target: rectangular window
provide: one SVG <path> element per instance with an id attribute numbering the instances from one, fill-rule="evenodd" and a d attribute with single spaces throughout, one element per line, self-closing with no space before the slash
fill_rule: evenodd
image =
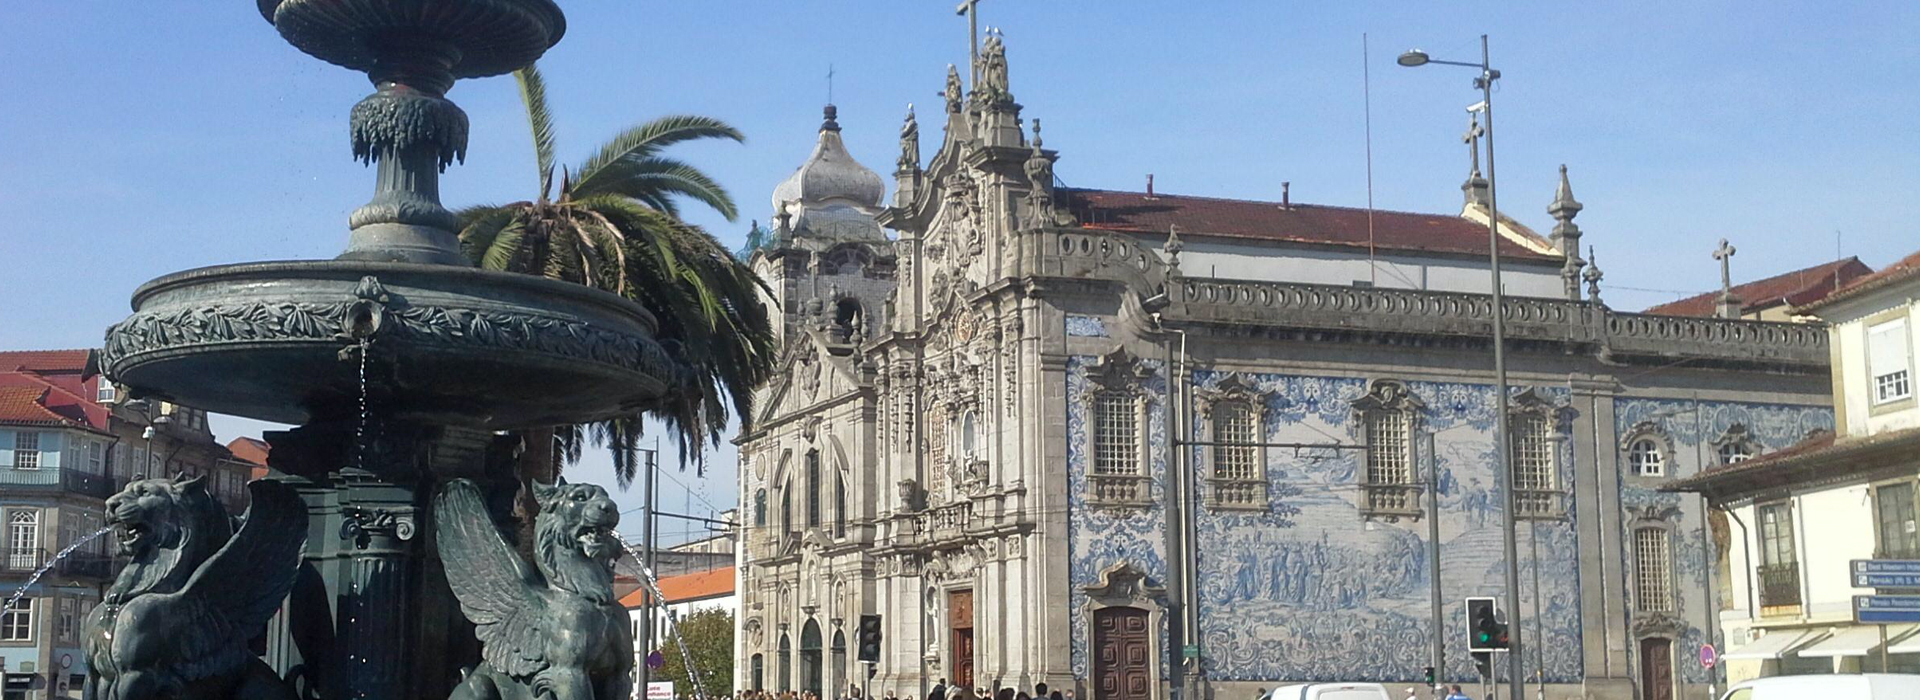
<path id="1" fill-rule="evenodd" d="M 1636 592 L 1640 610 L 1648 612 L 1673 612 L 1673 597 L 1671 591 L 1671 558 L 1669 546 L 1669 532 L 1660 528 L 1640 528 L 1634 532 L 1634 545 L 1636 568 Z"/>
<path id="2" fill-rule="evenodd" d="M 821 494 L 822 488 L 819 452 L 811 450 L 807 455 L 806 471 L 807 489 L 807 527 L 819 527 L 822 520 L 822 507 Z"/>
<path id="3" fill-rule="evenodd" d="M 32 431 L 15 432 L 13 468 L 18 469 L 39 469 L 41 461 L 39 433 Z"/>
<path id="4" fill-rule="evenodd" d="M 1140 473 L 1138 442 L 1138 411 L 1135 397 L 1120 393 L 1108 393 L 1099 395 L 1095 401 L 1093 473 L 1099 475 L 1136 475 Z"/>
<path id="5" fill-rule="evenodd" d="M 1902 319 L 1870 327 L 1867 334 L 1869 371 L 1872 377 L 1874 404 L 1880 404 L 1907 398 L 1912 395 L 1911 378 L 1909 368 L 1910 363 L 1906 322 Z"/>
<path id="6" fill-rule="evenodd" d="M 90 474 L 104 474 L 106 448 L 105 443 L 98 441 L 91 441 L 88 445 L 88 462 Z"/>
<path id="7" fill-rule="evenodd" d="M 1920 533 L 1916 533 L 1916 523 L 1913 482 L 1881 485 L 1875 489 L 1875 503 L 1877 531 L 1878 558 L 1901 559 L 1920 558 Z"/>
<path id="8" fill-rule="evenodd" d="M 1554 444 L 1547 416 L 1528 413 L 1514 416 L 1510 423 L 1513 432 L 1511 458 L 1514 470 L 1515 490 L 1547 491 L 1555 489 L 1553 450 Z"/>
<path id="9" fill-rule="evenodd" d="M 1762 565 L 1780 565 L 1793 564 L 1797 562 L 1794 543 L 1792 510 L 1789 503 L 1778 503 L 1760 507 L 1758 516 L 1761 541 L 1760 561 Z"/>
<path id="10" fill-rule="evenodd" d="M 115 400 L 117 393 L 114 384 L 103 376 L 97 379 L 96 398 L 96 402 L 110 402 Z"/>
<path id="11" fill-rule="evenodd" d="M 0 641 L 17 642 L 32 642 L 32 618 L 35 599 L 28 597 L 22 597 L 13 609 L 0 616 Z"/>
<path id="12" fill-rule="evenodd" d="M 1250 480 L 1258 478 L 1258 447 L 1253 444 L 1258 441 L 1257 424 L 1253 411 L 1247 406 L 1237 403 L 1225 403 L 1214 408 L 1214 454 L 1215 477 L 1225 479 Z"/>
<path id="13" fill-rule="evenodd" d="M 74 601 L 62 598 L 58 600 L 58 615 L 57 630 L 59 640 L 72 642 L 75 638 L 75 624 Z"/>
<path id="14" fill-rule="evenodd" d="M 1408 417 L 1404 411 L 1379 410 L 1368 413 L 1365 426 L 1367 446 L 1367 483 L 1379 485 L 1392 485 L 1409 484 L 1412 480 L 1408 432 Z"/>

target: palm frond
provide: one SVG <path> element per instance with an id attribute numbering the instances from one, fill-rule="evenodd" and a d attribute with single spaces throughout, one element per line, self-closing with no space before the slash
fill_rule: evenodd
<path id="1" fill-rule="evenodd" d="M 536 158 L 536 165 L 539 175 L 539 201 L 546 202 L 551 195 L 554 164 L 554 141 L 551 114 L 547 101 L 544 80 L 536 64 L 531 64 L 514 72 L 521 98 L 527 112 Z"/>
<path id="2" fill-rule="evenodd" d="M 576 196 L 595 194 L 618 194 L 639 199 L 665 211 L 656 201 L 670 201 L 670 196 L 683 196 L 711 207 L 729 221 L 734 221 L 738 215 L 736 206 L 726 189 L 702 171 L 680 160 L 657 156 L 642 158 L 629 158 L 607 167 L 608 176 L 596 180 L 591 191 L 576 186 Z"/>
<path id="3" fill-rule="evenodd" d="M 733 127 L 717 119 L 695 115 L 676 115 L 656 119 L 627 129 L 602 146 L 595 154 L 576 168 L 572 189 L 584 194 L 598 191 L 599 179 L 616 175 L 609 167 L 628 158 L 641 159 L 652 157 L 665 147 L 685 141 L 712 138 L 721 138 L 744 142 L 744 135 Z"/>
<path id="4" fill-rule="evenodd" d="M 526 220 L 517 216 L 512 218 L 496 233 L 489 246 L 482 250 L 477 262 L 482 269 L 528 272 L 527 270 L 512 270 L 515 259 L 523 258 L 522 246 L 525 238 Z"/>

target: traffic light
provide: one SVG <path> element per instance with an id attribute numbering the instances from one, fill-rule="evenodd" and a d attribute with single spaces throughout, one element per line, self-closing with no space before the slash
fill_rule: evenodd
<path id="1" fill-rule="evenodd" d="M 882 638 L 882 617 L 877 614 L 862 614 L 859 620 L 857 638 L 857 660 L 863 662 L 877 662 L 880 658 L 880 649 Z"/>
<path id="2" fill-rule="evenodd" d="M 1488 651 L 1474 651 L 1469 653 L 1481 678 L 1489 680 L 1493 680 L 1492 652 Z"/>
<path id="3" fill-rule="evenodd" d="M 1435 685 L 1436 679 L 1436 669 L 1432 666 L 1426 666 L 1424 669 L 1424 682 L 1427 686 L 1431 686 Z"/>
<path id="4" fill-rule="evenodd" d="M 1508 649 L 1510 645 L 1507 625 L 1497 620 L 1494 605 L 1494 599 L 1487 597 L 1476 597 L 1466 599 L 1469 640 L 1469 650 L 1474 652 Z"/>

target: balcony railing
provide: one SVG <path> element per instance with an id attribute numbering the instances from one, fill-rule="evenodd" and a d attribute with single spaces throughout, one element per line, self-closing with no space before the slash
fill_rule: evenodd
<path id="1" fill-rule="evenodd" d="M 1145 506 L 1150 504 L 1150 479 L 1146 476 L 1089 474 L 1087 478 L 1089 493 L 1088 502 L 1093 505 L 1116 506 Z"/>
<path id="2" fill-rule="evenodd" d="M 10 493 L 44 493 L 63 492 L 103 499 L 112 495 L 115 489 L 114 480 L 105 475 L 94 474 L 72 469 L 56 468 L 22 469 L 14 468 L 0 468 L 0 488 Z"/>
<path id="3" fill-rule="evenodd" d="M 1401 484 L 1363 484 L 1365 502 L 1364 507 L 1365 514 L 1372 517 L 1379 517 L 1391 520 L 1401 517 L 1419 517 L 1422 513 L 1421 497 L 1423 490 L 1421 486 Z"/>
<path id="4" fill-rule="evenodd" d="M 1759 599 L 1762 607 L 1796 606 L 1802 604 L 1799 574 L 1797 562 L 1784 564 L 1764 565 L 1756 567 L 1756 573 L 1759 583 Z"/>
<path id="5" fill-rule="evenodd" d="M 53 569 L 54 573 L 63 576 L 104 579 L 112 577 L 115 567 L 114 558 L 108 555 L 79 552 L 74 552 L 58 562 Z M 49 550 L 35 548 L 31 549 L 0 549 L 0 573 L 15 574 L 33 574 L 53 558 L 54 553 Z"/>
<path id="6" fill-rule="evenodd" d="M 1211 487 L 1208 493 L 1208 505 L 1215 508 L 1226 509 L 1265 510 L 1268 506 L 1269 495 L 1267 482 L 1263 479 L 1243 479 L 1213 478 L 1209 480 Z"/>
<path id="7" fill-rule="evenodd" d="M 1563 519 L 1566 515 L 1566 493 L 1556 490 L 1515 489 L 1514 494 L 1515 517 L 1520 519 L 1543 520 Z"/>

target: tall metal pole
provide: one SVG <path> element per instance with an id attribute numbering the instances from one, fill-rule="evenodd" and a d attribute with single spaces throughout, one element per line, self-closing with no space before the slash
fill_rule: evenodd
<path id="1" fill-rule="evenodd" d="M 647 450 L 643 467 L 645 471 L 644 480 L 645 496 L 642 504 L 641 537 L 644 560 L 640 562 L 643 568 L 642 576 L 654 576 L 655 496 L 657 489 L 655 452 Z M 654 649 L 655 607 L 659 602 L 653 592 L 654 586 L 642 586 L 647 592 L 645 596 L 646 603 L 643 607 L 643 624 L 636 640 L 641 657 L 637 669 L 637 680 L 643 693 L 650 679 L 651 670 L 647 663 Z"/>
<path id="2" fill-rule="evenodd" d="M 1437 462 L 1434 450 L 1435 433 L 1423 431 L 1421 440 L 1417 442 L 1427 469 L 1428 509 L 1427 513 L 1429 542 L 1428 552 L 1431 602 L 1433 619 L 1431 639 L 1431 662 L 1434 669 L 1433 690 L 1443 685 L 1442 677 L 1444 673 L 1444 614 L 1440 559 L 1440 543 Z"/>
<path id="3" fill-rule="evenodd" d="M 1491 88 L 1494 76 L 1491 68 L 1487 34 L 1481 35 L 1483 52 L 1479 85 L 1483 91 L 1483 108 L 1486 119 L 1487 169 L 1489 184 L 1489 246 L 1494 364 L 1496 387 L 1496 414 L 1494 424 L 1495 455 L 1502 474 L 1503 502 L 1504 553 L 1506 560 L 1505 582 L 1509 627 L 1510 648 L 1508 652 L 1510 697 L 1517 700 L 1523 696 L 1524 681 L 1523 674 L 1521 625 L 1515 624 L 1519 609 L 1516 500 L 1514 489 L 1516 484 L 1508 436 L 1509 393 L 1505 357 L 1504 307 L 1499 249 L 1499 216 L 1497 206 L 1497 179 L 1494 162 L 1494 132 L 1491 101 Z"/>

